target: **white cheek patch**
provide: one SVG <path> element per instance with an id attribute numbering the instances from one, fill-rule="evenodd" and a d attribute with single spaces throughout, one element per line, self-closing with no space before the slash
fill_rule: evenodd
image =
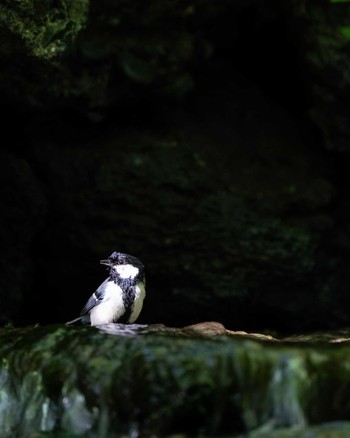
<path id="1" fill-rule="evenodd" d="M 134 278 L 138 275 L 139 271 L 140 270 L 136 267 L 132 265 L 128 264 L 124 265 L 120 265 L 114 266 L 114 268 L 121 278 L 125 279 L 128 278 Z"/>

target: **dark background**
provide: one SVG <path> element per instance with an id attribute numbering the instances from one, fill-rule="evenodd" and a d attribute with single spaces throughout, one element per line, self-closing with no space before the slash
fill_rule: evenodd
<path id="1" fill-rule="evenodd" d="M 206 1 L 152 0 L 146 4 L 130 1 L 29 2 L 25 0 L 14 3 L 6 0 L 0 7 L 0 95 L 2 135 L 1 172 L 0 322 L 18 325 L 61 323 L 76 317 L 87 299 L 107 275 L 98 261 L 116 250 L 133 254 L 145 262 L 147 277 L 147 296 L 139 322 L 181 326 L 207 320 L 218 320 L 231 329 L 291 332 L 340 327 L 349 324 L 349 263 L 350 247 L 348 170 L 349 166 L 349 2 L 323 1 Z"/>

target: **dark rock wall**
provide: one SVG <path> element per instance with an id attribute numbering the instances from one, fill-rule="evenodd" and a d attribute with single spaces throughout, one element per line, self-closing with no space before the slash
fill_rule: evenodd
<path id="1" fill-rule="evenodd" d="M 217 6 L 203 0 L 197 3 L 153 0 L 145 6 L 129 1 L 55 3 L 5 2 L 0 6 L 1 60 L 0 84 L 4 150 L 1 162 L 1 274 L 0 279 L 1 321 L 16 324 L 62 322 L 73 318 L 106 275 L 97 262 L 116 249 L 141 257 L 147 268 L 147 298 L 140 321 L 180 325 L 215 319 L 234 329 L 267 328 L 291 332 L 311 328 L 324 328 L 348 324 L 349 244 L 347 173 L 347 115 L 344 97 L 348 91 L 346 76 L 348 37 L 346 22 L 349 12 L 348 3 L 290 1 L 282 5 L 276 1 L 221 2 Z"/>

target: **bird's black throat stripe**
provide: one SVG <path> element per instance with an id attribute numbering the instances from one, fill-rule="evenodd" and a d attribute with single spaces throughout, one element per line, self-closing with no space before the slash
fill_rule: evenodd
<path id="1" fill-rule="evenodd" d="M 136 281 L 128 279 L 122 279 L 117 275 L 114 280 L 123 291 L 122 297 L 125 311 L 120 317 L 117 322 L 125 324 L 129 323 L 130 318 L 133 310 L 135 297 L 135 289 Z"/>
<path id="2" fill-rule="evenodd" d="M 111 268 L 110 273 L 110 278 L 122 289 L 123 293 L 122 297 L 125 310 L 121 317 L 116 322 L 125 324 L 129 323 L 133 310 L 134 306 L 135 296 L 135 290 L 136 284 L 140 281 L 143 276 L 143 272 L 141 272 L 133 279 L 123 279 L 116 273 Z"/>

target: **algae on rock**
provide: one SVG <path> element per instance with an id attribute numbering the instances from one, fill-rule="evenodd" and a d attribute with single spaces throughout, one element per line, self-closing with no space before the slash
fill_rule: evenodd
<path id="1" fill-rule="evenodd" d="M 326 345 L 314 345 L 280 344 L 219 336 L 212 338 L 186 338 L 167 335 L 157 335 L 156 331 L 136 337 L 124 337 L 108 335 L 90 327 L 71 327 L 49 326 L 23 329 L 2 329 L 0 336 L 0 383 L 0 434 L 6 438 L 18 433 L 24 437 L 36 432 L 61 432 L 80 435 L 88 433 L 99 438 L 132 434 L 141 436 L 180 434 L 214 436 L 236 436 L 246 431 L 251 433 L 255 431 L 303 428 L 310 422 L 314 425 L 346 418 L 349 414 L 346 388 L 349 384 L 349 376 L 342 371 L 349 366 L 347 347 L 330 348 Z M 340 385 L 332 385 L 335 374 L 341 379 Z"/>

